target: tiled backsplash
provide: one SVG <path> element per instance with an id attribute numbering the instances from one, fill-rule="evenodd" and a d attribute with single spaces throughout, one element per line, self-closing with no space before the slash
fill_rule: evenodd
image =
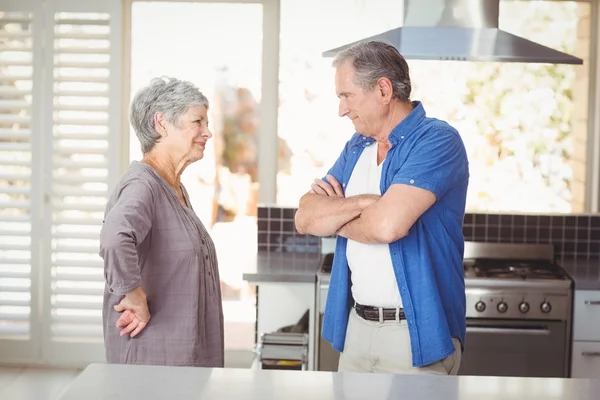
<path id="1" fill-rule="evenodd" d="M 498 214 L 466 214 L 464 221 L 464 233 L 466 241 L 489 242 L 524 243 L 550 243 L 554 244 L 559 261 L 570 259 L 600 259 L 600 215 L 520 215 Z M 320 252 L 320 239 L 311 235 L 303 235 L 298 233 L 295 228 L 294 221 L 295 208 L 259 207 L 258 212 L 258 249 L 277 252 Z"/>

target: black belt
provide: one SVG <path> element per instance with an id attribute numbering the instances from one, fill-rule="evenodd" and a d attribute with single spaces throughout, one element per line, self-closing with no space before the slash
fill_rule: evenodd
<path id="1" fill-rule="evenodd" d="M 406 319 L 406 317 L 403 308 L 383 308 L 361 305 L 355 302 L 354 308 L 356 311 L 358 316 L 366 320 L 375 321 L 381 322 L 391 320 L 395 320 L 397 319 L 402 320 Z"/>

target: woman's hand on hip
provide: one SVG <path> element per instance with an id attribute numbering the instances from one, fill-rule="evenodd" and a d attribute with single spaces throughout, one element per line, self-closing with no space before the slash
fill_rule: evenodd
<path id="1" fill-rule="evenodd" d="M 114 306 L 114 310 L 122 313 L 116 323 L 117 328 L 123 328 L 120 332 L 121 336 L 131 333 L 130 337 L 134 337 L 144 329 L 150 320 L 150 314 L 145 293 L 141 287 L 141 286 L 126 294 L 119 304 Z"/>

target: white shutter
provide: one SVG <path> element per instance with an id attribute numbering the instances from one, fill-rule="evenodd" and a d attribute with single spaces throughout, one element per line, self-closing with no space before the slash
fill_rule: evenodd
<path id="1" fill-rule="evenodd" d="M 0 3 L 0 359 L 4 362 L 32 361 L 38 353 L 35 317 L 39 311 L 37 307 L 38 281 L 35 273 L 38 269 L 38 252 L 35 246 L 40 219 L 39 162 L 40 138 L 35 113 L 39 114 L 39 82 L 34 83 L 38 71 L 34 74 L 34 61 L 40 53 L 39 13 L 34 2 L 29 0 L 13 0 Z"/>
<path id="2" fill-rule="evenodd" d="M 121 2 L 117 0 L 56 0 L 50 2 L 46 25 L 54 28 L 46 32 L 47 44 L 47 84 L 45 93 L 47 104 L 53 105 L 44 118 L 46 125 L 53 128 L 46 133 L 52 140 L 47 142 L 45 151 L 53 156 L 45 159 L 45 168 L 47 230 L 45 280 L 46 285 L 45 312 L 44 358 L 49 362 L 63 364 L 77 364 L 104 360 L 101 313 L 104 282 L 102 261 L 98 254 L 98 237 L 109 192 L 118 176 L 120 109 L 121 41 Z"/>

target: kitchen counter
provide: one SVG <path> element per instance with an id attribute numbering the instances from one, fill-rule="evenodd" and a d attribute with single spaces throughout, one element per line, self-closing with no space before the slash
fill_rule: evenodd
<path id="1" fill-rule="evenodd" d="M 562 400 L 594 400 L 600 398 L 600 380 L 454 376 L 408 376 L 384 374 L 339 373 L 306 371 L 286 371 L 239 369 L 215 369 L 205 368 L 90 364 L 68 388 L 59 399 L 63 400 L 100 399 L 120 400 L 197 399 L 209 400 L 224 399 L 265 400 L 278 399 L 295 400 L 303 399 L 336 400 L 352 399 L 455 400 L 505 400 L 509 399 Z"/>
<path id="2" fill-rule="evenodd" d="M 561 265 L 566 272 L 575 280 L 575 290 L 600 290 L 600 260 L 566 260 Z"/>
<path id="3" fill-rule="evenodd" d="M 317 278 L 317 272 L 321 262 L 322 255 L 318 253 L 294 253 L 258 252 L 255 263 L 243 275 L 243 279 L 251 283 L 269 282 L 276 283 L 314 283 Z M 600 290 L 600 260 L 566 260 L 561 265 L 565 270 L 575 281 L 575 290 Z M 324 274 L 321 278 L 324 282 L 328 282 L 328 275 Z"/>
<path id="4" fill-rule="evenodd" d="M 271 282 L 274 283 L 316 283 L 316 273 L 321 261 L 321 253 L 288 253 L 266 252 L 257 252 L 256 263 L 252 265 L 250 269 L 244 272 L 243 279 L 251 283 Z"/>

